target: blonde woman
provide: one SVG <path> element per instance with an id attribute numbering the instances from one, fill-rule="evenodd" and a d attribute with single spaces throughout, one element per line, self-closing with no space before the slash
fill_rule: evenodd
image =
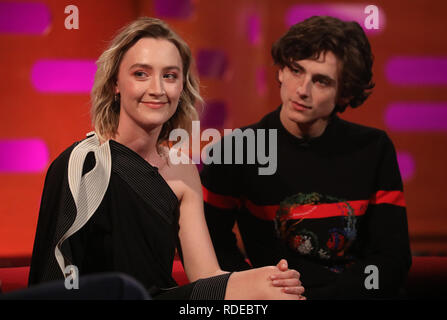
<path id="1" fill-rule="evenodd" d="M 156 299 L 302 299 L 303 288 L 297 271 L 287 269 L 287 262 L 283 260 L 274 266 L 233 273 L 222 271 L 218 264 L 204 218 L 201 184 L 195 164 L 170 164 L 167 149 L 164 145 L 172 128 L 190 129 L 191 121 L 198 118 L 193 104 L 200 100 L 198 81 L 191 73 L 192 58 L 190 50 L 184 41 L 163 22 L 152 18 L 140 18 L 122 29 L 99 59 L 92 94 L 92 118 L 95 131 L 63 152 L 50 166 L 45 182 L 30 271 L 30 285 L 77 275 L 71 270 L 76 270 L 80 276 L 103 272 L 121 272 L 136 278 Z M 190 284 L 179 288 L 171 276 L 175 248 L 179 249 Z"/>

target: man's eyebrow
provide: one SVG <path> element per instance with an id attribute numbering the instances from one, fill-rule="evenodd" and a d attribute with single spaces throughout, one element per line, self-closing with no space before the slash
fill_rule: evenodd
<path id="1" fill-rule="evenodd" d="M 335 84 L 336 82 L 336 80 L 329 76 L 325 74 L 317 73 L 312 75 L 312 78 L 321 79 L 322 79 L 326 80 L 332 84 Z M 307 70 L 297 62 L 293 62 L 292 64 L 293 68 L 296 68 L 305 72 Z"/>
<path id="2" fill-rule="evenodd" d="M 336 82 L 336 80 L 332 78 L 331 77 L 324 74 L 321 74 L 317 73 L 319 74 L 314 74 L 313 77 L 315 79 L 321 80 L 325 80 L 329 82 L 331 84 L 335 84 Z"/>
<path id="3" fill-rule="evenodd" d="M 154 68 L 151 65 L 143 63 L 134 63 L 129 69 L 129 70 L 135 68 L 150 69 Z M 177 65 L 173 65 L 171 66 L 167 66 L 162 69 L 165 70 L 175 69 L 179 71 L 180 71 L 180 67 L 176 66 Z"/>
<path id="4" fill-rule="evenodd" d="M 306 71 L 306 69 L 297 62 L 292 62 L 292 64 L 291 64 L 293 68 L 303 70 L 301 71 Z"/>

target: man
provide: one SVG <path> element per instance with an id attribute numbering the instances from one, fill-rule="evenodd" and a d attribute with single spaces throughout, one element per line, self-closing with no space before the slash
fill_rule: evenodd
<path id="1" fill-rule="evenodd" d="M 307 299 L 365 298 L 393 298 L 399 295 L 411 263 L 406 212 L 402 182 L 392 142 L 384 131 L 344 121 L 336 115 L 349 107 L 358 108 L 369 96 L 374 85 L 372 81 L 372 68 L 373 58 L 369 42 L 361 27 L 356 22 L 346 22 L 330 17 L 313 17 L 291 27 L 272 47 L 272 57 L 277 66 L 282 105 L 255 124 L 242 128 L 242 132 L 263 130 L 277 130 L 276 146 L 269 143 L 262 147 L 272 152 L 277 150 L 277 171 L 271 175 L 260 175 L 258 169 L 263 166 L 259 162 L 240 164 L 228 161 L 204 166 L 201 174 L 204 194 L 206 218 L 221 267 L 227 270 L 237 270 L 271 264 L 284 256 L 289 262 L 289 267 L 299 270 Z M 233 231 L 235 220 L 239 228 L 246 255 L 242 254 Z M 237 141 L 234 134 L 223 139 L 227 141 Z M 244 143 L 244 153 L 251 144 Z M 210 154 L 217 150 L 215 145 Z"/>

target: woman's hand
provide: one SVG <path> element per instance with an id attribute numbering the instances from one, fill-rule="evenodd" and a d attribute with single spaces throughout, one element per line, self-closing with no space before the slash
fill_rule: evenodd
<path id="1" fill-rule="evenodd" d="M 288 269 L 288 264 L 285 259 L 281 259 L 276 267 L 282 272 L 276 273 L 270 276 L 273 286 L 278 287 L 282 287 L 282 291 L 289 294 L 293 294 L 298 296 L 302 300 L 307 299 L 302 295 L 305 290 L 300 280 L 300 275 L 298 271 L 292 269 Z"/>
<path id="2" fill-rule="evenodd" d="M 245 300 L 304 300 L 305 298 L 301 295 L 304 291 L 304 288 L 297 284 L 299 274 L 294 270 L 288 270 L 282 271 L 276 266 L 268 266 L 237 272 L 233 272 L 228 281 L 225 299 L 234 300 L 244 299 Z M 290 283 L 293 285 L 289 286 L 273 285 L 272 276 L 276 277 L 280 281 L 287 281 L 286 284 Z"/>

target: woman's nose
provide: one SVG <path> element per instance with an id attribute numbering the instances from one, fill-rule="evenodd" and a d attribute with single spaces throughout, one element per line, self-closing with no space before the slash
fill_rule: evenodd
<path id="1" fill-rule="evenodd" d="M 150 95 L 156 96 L 160 96 L 164 94 L 163 82 L 162 81 L 159 77 L 154 76 L 149 82 L 148 90 L 147 90 Z"/>

